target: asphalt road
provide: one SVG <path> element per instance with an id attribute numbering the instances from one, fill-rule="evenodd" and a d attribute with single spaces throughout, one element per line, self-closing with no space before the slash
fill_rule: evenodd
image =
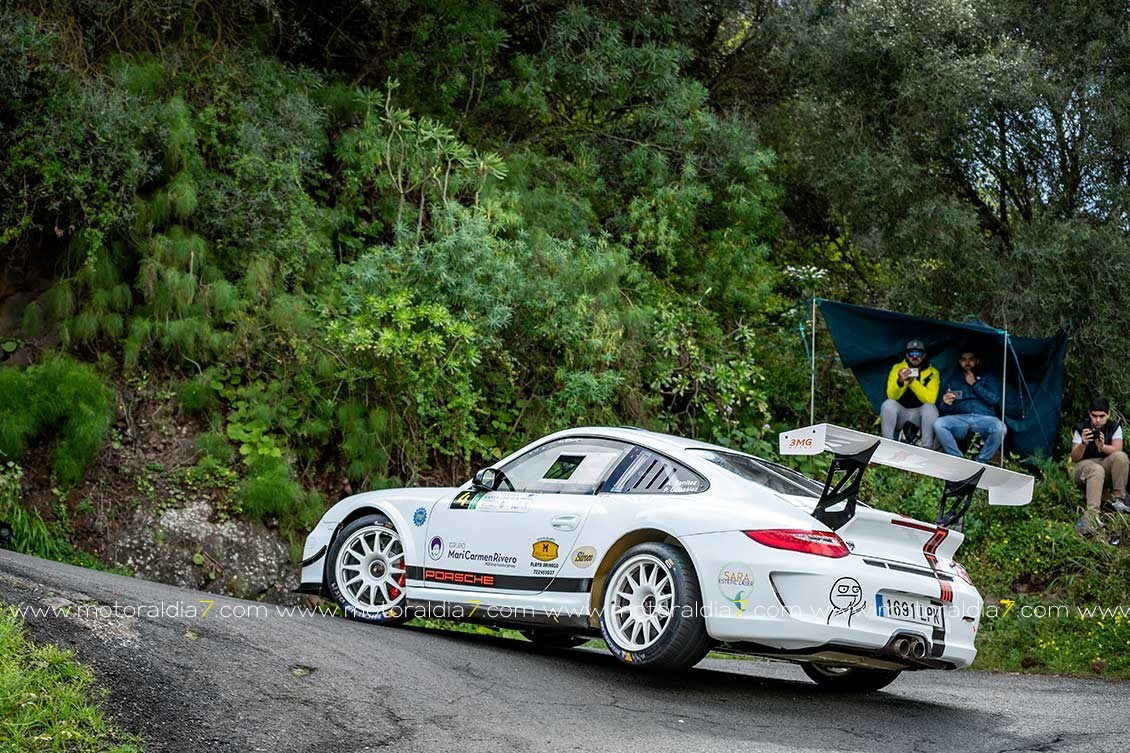
<path id="1" fill-rule="evenodd" d="M 544 651 L 522 641 L 425 630 L 372 627 L 338 618 L 278 614 L 275 608 L 0 552 L 0 603 L 41 609 L 70 607 L 70 615 L 25 613 L 32 638 L 71 647 L 111 689 L 109 707 L 121 726 L 144 737 L 147 751 L 219 753 L 229 751 L 363 751 L 390 748 L 400 751 L 721 751 L 1123 751 L 1130 732 L 1126 685 L 1112 682 L 969 672 L 907 672 L 884 692 L 857 697 L 822 694 L 795 666 L 765 662 L 710 660 L 679 676 L 652 676 L 629 671 L 606 653 L 588 650 Z"/>

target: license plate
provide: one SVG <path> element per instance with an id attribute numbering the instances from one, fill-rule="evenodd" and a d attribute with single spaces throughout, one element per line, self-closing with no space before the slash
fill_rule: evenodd
<path id="1" fill-rule="evenodd" d="M 902 595 L 897 595 L 886 593 L 877 593 L 876 598 L 877 613 L 880 617 L 926 625 L 944 630 L 944 606 L 925 599 Z"/>

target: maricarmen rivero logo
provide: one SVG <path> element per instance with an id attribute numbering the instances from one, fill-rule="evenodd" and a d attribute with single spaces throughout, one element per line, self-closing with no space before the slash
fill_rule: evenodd
<path id="1" fill-rule="evenodd" d="M 727 563 L 719 573 L 717 582 L 720 592 L 724 598 L 736 607 L 739 615 L 747 608 L 750 595 L 754 587 L 753 570 L 752 566 L 741 563 Z"/>

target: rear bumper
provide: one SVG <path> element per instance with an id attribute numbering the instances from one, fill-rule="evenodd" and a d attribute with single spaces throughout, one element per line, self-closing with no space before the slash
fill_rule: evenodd
<path id="1" fill-rule="evenodd" d="M 974 644 L 983 601 L 974 587 L 943 573 L 944 586 L 925 563 L 899 569 L 884 566 L 873 557 L 851 556 L 836 559 L 768 548 L 735 531 L 685 537 L 683 542 L 694 561 L 700 580 L 707 630 L 713 638 L 743 652 L 800 660 L 850 664 L 864 660 L 869 666 L 885 666 L 885 661 L 901 668 L 958 668 L 970 665 L 977 654 Z M 881 616 L 876 597 L 882 592 L 941 606 L 945 624 L 943 628 Z M 922 641 L 925 649 L 920 659 L 900 657 L 892 651 L 892 643 L 901 636 Z M 843 659 L 832 662 L 831 654 Z"/>

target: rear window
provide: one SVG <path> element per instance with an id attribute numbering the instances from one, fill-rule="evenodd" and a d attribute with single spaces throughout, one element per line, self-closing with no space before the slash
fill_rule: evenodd
<path id="1" fill-rule="evenodd" d="M 690 449 L 700 454 L 706 459 L 744 479 L 767 487 L 780 494 L 819 498 L 823 490 L 823 485 L 791 469 L 746 455 L 702 449 Z"/>

